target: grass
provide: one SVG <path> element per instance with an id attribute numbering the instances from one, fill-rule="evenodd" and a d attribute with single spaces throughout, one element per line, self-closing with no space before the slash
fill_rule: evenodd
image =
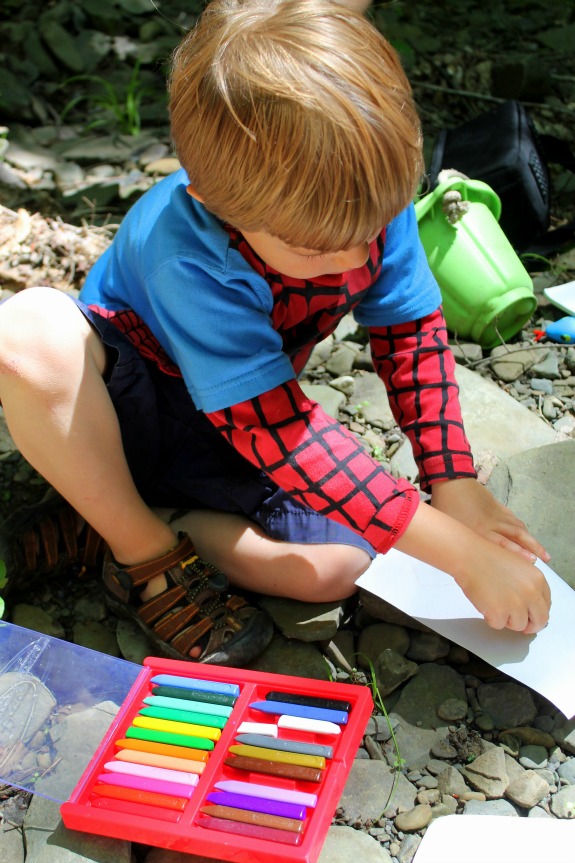
<path id="1" fill-rule="evenodd" d="M 97 85 L 99 89 L 95 92 L 79 94 L 69 101 L 63 110 L 61 116 L 61 121 L 82 102 L 87 102 L 100 115 L 87 125 L 85 129 L 92 129 L 104 126 L 111 127 L 120 133 L 134 136 L 140 133 L 142 125 L 140 110 L 142 102 L 148 91 L 143 85 L 140 79 L 140 62 L 136 61 L 127 84 L 122 90 L 101 76 L 87 74 L 74 76 L 66 80 L 62 85 L 63 87 L 75 82 L 89 82 Z"/>
<path id="2" fill-rule="evenodd" d="M 392 787 L 384 808 L 384 813 L 394 797 L 401 770 L 407 763 L 401 754 L 398 742 L 394 732 L 394 729 L 377 684 L 376 673 L 372 661 L 364 654 L 356 654 L 356 656 L 362 656 L 368 664 L 369 672 L 368 686 L 370 687 L 374 704 L 378 711 L 385 717 L 390 733 L 390 737 L 393 746 L 394 758 L 390 766 L 395 775 Z"/>

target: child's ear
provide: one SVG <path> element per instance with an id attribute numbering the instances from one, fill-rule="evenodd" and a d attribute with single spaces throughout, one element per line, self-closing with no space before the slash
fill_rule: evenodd
<path id="1" fill-rule="evenodd" d="M 205 203 L 203 199 L 196 190 L 191 184 L 187 186 L 186 190 L 188 194 L 201 203 Z"/>

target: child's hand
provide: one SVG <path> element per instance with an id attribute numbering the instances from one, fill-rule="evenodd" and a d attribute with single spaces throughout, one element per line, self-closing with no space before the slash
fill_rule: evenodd
<path id="1" fill-rule="evenodd" d="M 525 524 L 506 507 L 495 499 L 493 495 L 476 480 L 463 478 L 434 484 L 432 488 L 431 503 L 433 507 L 465 524 L 479 534 L 500 546 L 521 555 L 531 562 L 537 557 L 546 562 L 550 561 L 550 555 L 529 532 Z"/>
<path id="2" fill-rule="evenodd" d="M 461 516 L 468 517 L 467 506 L 462 500 L 456 517 L 440 511 L 438 507 L 421 504 L 401 537 L 395 544 L 398 549 L 410 555 L 450 574 L 490 626 L 496 629 L 508 628 L 526 634 L 533 634 L 545 627 L 548 620 L 550 604 L 550 590 L 544 575 L 533 563 L 533 556 L 518 542 L 505 543 L 509 522 L 499 516 L 499 524 L 489 511 L 483 515 L 489 526 L 487 531 L 478 532 L 466 524 Z M 490 495 L 481 495 L 486 500 L 493 500 Z M 522 530 L 529 536 L 523 527 L 516 536 L 523 535 Z M 477 507 L 470 507 L 471 511 L 477 513 Z M 499 539 L 495 539 L 498 529 L 500 533 Z M 504 525 L 504 531 L 499 525 L 502 520 Z M 449 505 L 456 505 L 453 498 Z M 495 520 L 497 530 L 492 526 Z"/>
<path id="3" fill-rule="evenodd" d="M 550 605 L 550 591 L 546 579 L 537 567 L 525 561 L 522 557 L 492 543 L 479 539 L 475 559 L 470 557 L 464 565 L 464 571 L 454 577 L 469 600 L 483 615 L 488 625 L 495 629 L 507 628 L 526 634 L 533 634 L 545 627 L 548 620 Z"/>

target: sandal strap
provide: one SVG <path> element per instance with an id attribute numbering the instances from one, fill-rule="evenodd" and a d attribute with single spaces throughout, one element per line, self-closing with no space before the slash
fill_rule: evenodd
<path id="1" fill-rule="evenodd" d="M 198 559 L 194 546 L 187 534 L 182 534 L 178 544 L 163 555 L 153 560 L 127 567 L 122 568 L 123 573 L 129 575 L 132 588 L 139 588 L 146 585 L 149 581 L 158 576 L 164 574 L 173 567 L 178 566 L 183 570 L 188 565 Z"/>
<path id="2" fill-rule="evenodd" d="M 78 561 L 83 569 L 96 567 L 102 558 L 105 543 L 101 536 L 87 523 L 80 534 L 84 541 L 83 547 L 79 548 L 79 536 L 77 530 L 77 512 L 69 505 L 65 504 L 55 512 L 42 516 L 34 526 L 24 531 L 21 536 L 21 541 L 26 569 L 30 572 L 36 571 L 40 565 L 49 570 L 58 567 L 63 552 L 69 562 Z"/>

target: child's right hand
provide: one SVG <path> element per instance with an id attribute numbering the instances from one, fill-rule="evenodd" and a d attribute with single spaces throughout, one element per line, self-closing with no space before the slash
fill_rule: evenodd
<path id="1" fill-rule="evenodd" d="M 539 568 L 514 552 L 496 545 L 481 538 L 477 550 L 477 557 L 464 563 L 463 573 L 453 576 L 466 596 L 483 615 L 487 623 L 494 629 L 508 628 L 526 634 L 536 633 L 547 625 L 550 606 L 550 591 L 547 581 Z"/>
<path id="2" fill-rule="evenodd" d="M 526 634 L 536 633 L 547 625 L 550 606 L 550 590 L 543 573 L 521 555 L 493 543 L 453 518 L 425 504 L 420 504 L 413 518 L 402 536 L 395 544 L 398 549 L 451 575 L 475 607 L 484 617 L 489 626 L 496 629 L 508 628 Z"/>

